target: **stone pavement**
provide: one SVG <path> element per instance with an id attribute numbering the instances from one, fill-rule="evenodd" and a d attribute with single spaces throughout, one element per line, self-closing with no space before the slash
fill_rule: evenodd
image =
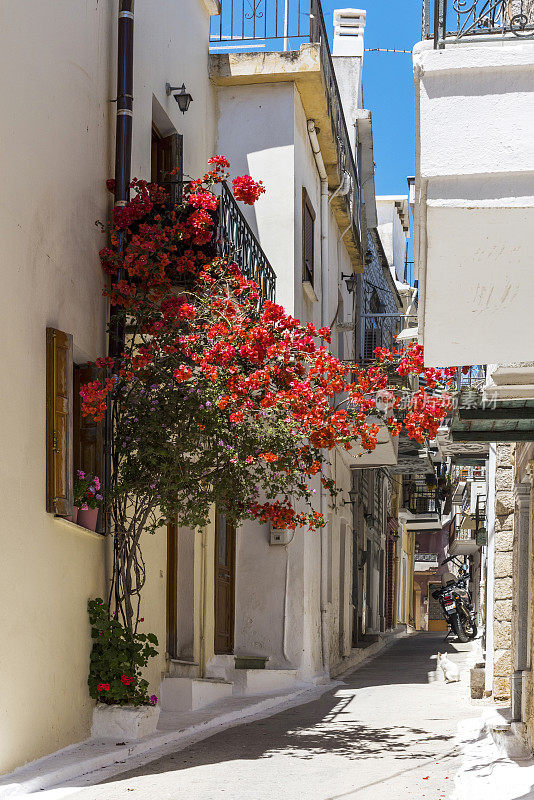
<path id="1" fill-rule="evenodd" d="M 59 796 L 87 800 L 212 800 L 271 800 L 276 797 L 285 800 L 377 800 L 389 797 L 399 800 L 451 798 L 453 793 L 454 777 L 460 766 L 460 755 L 454 739 L 459 721 L 479 714 L 469 696 L 466 673 L 461 683 L 446 684 L 434 677 L 436 650 L 447 650 L 456 662 L 465 666 L 472 645 L 443 644 L 443 635 L 422 633 L 399 641 L 389 649 L 342 679 L 346 682 L 312 702 L 288 709 L 274 716 L 224 731 L 191 746 L 110 778 L 106 782 L 84 788 L 64 788 Z"/>

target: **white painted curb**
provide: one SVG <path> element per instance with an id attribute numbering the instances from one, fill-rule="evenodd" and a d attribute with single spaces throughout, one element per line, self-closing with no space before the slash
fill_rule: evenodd
<path id="1" fill-rule="evenodd" d="M 117 774 L 130 768 L 124 763 L 137 757 L 152 754 L 154 759 L 164 755 L 166 750 L 173 751 L 177 745 L 187 746 L 211 735 L 221 729 L 232 727 L 264 717 L 293 706 L 310 702 L 319 698 L 323 694 L 341 684 L 339 680 L 316 687 L 301 688 L 297 691 L 260 699 L 255 703 L 244 708 L 235 709 L 177 731 L 160 732 L 138 741 L 119 746 L 89 739 L 58 751 L 53 754 L 21 767 L 0 779 L 0 800 L 6 800 L 57 787 L 65 783 L 115 765 Z M 56 766 L 47 770 L 45 762 L 56 762 Z M 99 751 L 94 755 L 85 754 L 92 747 Z M 98 781 L 104 777 L 99 774 Z"/>

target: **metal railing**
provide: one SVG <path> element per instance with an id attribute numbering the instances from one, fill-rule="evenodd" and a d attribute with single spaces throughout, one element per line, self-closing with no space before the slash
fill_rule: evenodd
<path id="1" fill-rule="evenodd" d="M 477 531 L 485 527 L 486 523 L 486 507 L 487 499 L 486 495 L 479 494 L 476 499 L 475 516 L 475 523 Z"/>
<path id="2" fill-rule="evenodd" d="M 221 254 L 225 257 L 232 258 L 238 265 L 242 273 L 248 278 L 255 281 L 259 285 L 260 308 L 266 300 L 275 301 L 276 275 L 253 232 L 247 222 L 226 183 L 222 182 L 219 209 L 219 245 Z"/>
<path id="3" fill-rule="evenodd" d="M 413 515 L 425 515 L 434 514 L 441 515 L 439 495 L 438 489 L 429 487 L 423 482 L 412 481 L 403 484 L 403 507 L 410 511 Z"/>
<path id="4" fill-rule="evenodd" d="M 350 177 L 351 187 L 345 198 L 348 216 L 351 221 L 355 240 L 361 248 L 361 189 L 358 166 L 353 154 L 358 152 L 356 127 L 351 142 L 342 108 L 342 103 L 336 78 L 320 1 L 316 0 L 221 0 L 221 14 L 211 18 L 210 46 L 211 52 L 224 52 L 229 50 L 245 52 L 256 49 L 269 49 L 273 51 L 297 49 L 306 42 L 320 45 L 320 61 L 326 88 L 326 98 L 333 136 L 336 146 L 338 172 L 340 182 L 346 172 Z"/>
<path id="5" fill-rule="evenodd" d="M 423 0 L 422 39 L 434 39 L 434 48 L 442 48 L 449 42 L 473 39 L 482 35 L 495 34 L 504 37 L 530 38 L 534 36 L 534 0 Z"/>
<path id="6" fill-rule="evenodd" d="M 376 347 L 383 347 L 390 348 L 406 345 L 406 340 L 397 340 L 397 336 L 403 331 L 417 328 L 417 315 L 406 315 L 382 313 L 364 313 L 361 317 L 361 329 L 359 359 L 360 364 L 365 365 L 375 361 L 374 351 Z"/>

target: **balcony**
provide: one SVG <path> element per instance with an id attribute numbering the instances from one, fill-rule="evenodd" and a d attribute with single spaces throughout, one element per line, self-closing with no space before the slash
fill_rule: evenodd
<path id="1" fill-rule="evenodd" d="M 523 362 L 531 361 L 531 300 L 534 290 L 531 232 L 534 221 L 534 144 L 531 133 L 534 96 L 534 3 L 520 0 L 440 0 L 437 5 L 426 0 L 423 40 L 415 45 L 413 56 L 416 100 L 415 241 L 416 278 L 419 282 L 420 343 L 424 345 L 426 366 Z M 506 243 L 512 243 L 514 255 L 511 260 Z"/>
<path id="2" fill-rule="evenodd" d="M 439 557 L 437 553 L 424 553 L 416 552 L 414 556 L 414 571 L 419 573 L 424 572 L 435 572 L 439 565 Z"/>
<path id="3" fill-rule="evenodd" d="M 244 275 L 258 284 L 260 297 L 258 311 L 266 300 L 275 302 L 276 275 L 253 232 L 247 222 L 226 183 L 222 183 L 219 207 L 219 244 L 221 255 L 234 260 Z"/>
<path id="4" fill-rule="evenodd" d="M 396 348 L 404 346 L 408 341 L 417 339 L 417 315 L 406 315 L 382 313 L 364 313 L 361 318 L 360 335 L 359 361 L 361 365 L 368 366 L 375 360 L 374 351 L 376 347 Z"/>
<path id="5" fill-rule="evenodd" d="M 249 3 L 221 0 L 221 14 L 212 17 L 210 37 L 210 77 L 215 85 L 224 86 L 293 81 L 297 86 L 307 119 L 315 121 L 318 139 L 330 187 L 334 193 L 343 181 L 350 181 L 347 194 L 337 193 L 331 202 L 340 230 L 349 229 L 345 239 L 355 272 L 363 272 L 361 185 L 358 166 L 353 153 L 358 153 L 357 129 L 351 129 L 350 136 L 346 124 L 322 11 L 319 0 L 255 0 Z"/>
<path id="6" fill-rule="evenodd" d="M 438 489 L 427 485 L 425 481 L 420 479 L 412 480 L 408 479 L 403 481 L 403 494 L 402 513 L 410 530 L 440 530 L 442 526 L 441 519 L 441 504 Z"/>
<path id="7" fill-rule="evenodd" d="M 423 39 L 433 39 L 435 49 L 443 49 L 447 43 L 463 41 L 474 41 L 482 36 L 495 35 L 501 38 L 526 38 L 534 36 L 534 7 L 531 0 L 469 0 L 469 2 L 460 2 L 456 0 L 423 0 Z"/>

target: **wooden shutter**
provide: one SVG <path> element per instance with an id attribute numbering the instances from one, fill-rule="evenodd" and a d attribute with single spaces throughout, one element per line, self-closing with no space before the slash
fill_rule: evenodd
<path id="1" fill-rule="evenodd" d="M 46 389 L 46 438 L 47 498 L 46 507 L 48 512 L 68 516 L 72 514 L 73 504 L 72 424 L 72 336 L 56 329 L 47 328 L 46 335 L 47 378 Z"/>
<path id="2" fill-rule="evenodd" d="M 102 424 L 96 422 L 90 417 L 83 417 L 81 413 L 81 398 L 79 392 L 82 385 L 94 380 L 98 377 L 96 367 L 85 365 L 74 365 L 73 372 L 73 471 L 82 470 L 98 476 L 103 484 L 103 433 Z"/>
<path id="3" fill-rule="evenodd" d="M 305 188 L 303 188 L 302 205 L 302 247 L 303 269 L 302 280 L 310 282 L 313 288 L 314 283 L 314 227 L 315 213 L 312 206 Z"/>
<path id="4" fill-rule="evenodd" d="M 153 131 L 152 149 L 151 180 L 168 189 L 172 203 L 177 203 L 181 199 L 183 176 L 183 135 L 175 133 L 163 138 Z M 177 174 L 171 175 L 172 170 L 178 170 Z"/>

